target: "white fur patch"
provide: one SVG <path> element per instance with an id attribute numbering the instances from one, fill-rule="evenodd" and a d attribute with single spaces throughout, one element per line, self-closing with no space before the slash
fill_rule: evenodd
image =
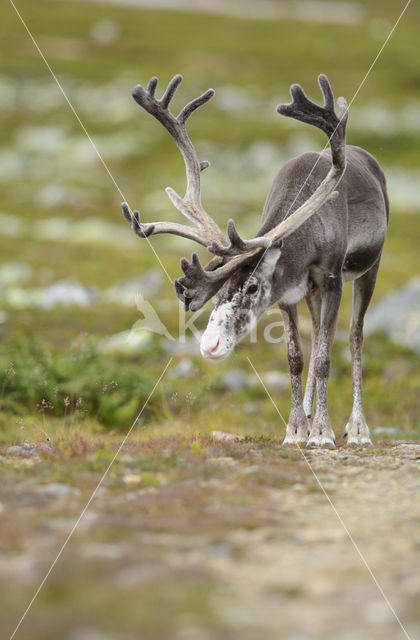
<path id="1" fill-rule="evenodd" d="M 290 288 L 284 292 L 279 301 L 281 303 L 289 306 L 297 303 L 304 298 L 307 292 L 308 286 L 305 280 L 298 285 Z"/>
<path id="2" fill-rule="evenodd" d="M 206 329 L 201 337 L 200 350 L 203 357 L 223 357 L 229 350 L 229 336 L 226 335 L 226 326 L 233 313 L 231 301 L 221 305 L 212 312 Z"/>
<path id="3" fill-rule="evenodd" d="M 277 265 L 277 263 L 280 257 L 281 252 L 280 248 L 272 248 L 267 250 L 262 261 L 262 263 L 259 268 L 259 272 L 260 270 L 266 279 L 270 278 L 272 275 Z"/>

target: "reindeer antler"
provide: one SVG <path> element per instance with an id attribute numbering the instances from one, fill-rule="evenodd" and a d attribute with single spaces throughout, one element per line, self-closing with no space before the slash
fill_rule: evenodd
<path id="1" fill-rule="evenodd" d="M 346 100 L 342 97 L 338 98 L 337 102 L 339 113 L 337 117 L 334 108 L 334 96 L 328 79 L 324 74 L 320 74 L 318 78 L 318 82 L 324 97 L 324 105 L 321 107 L 307 98 L 302 88 L 298 83 L 291 86 L 290 92 L 293 99 L 292 103 L 278 105 L 277 112 L 281 115 L 287 116 L 315 126 L 323 131 L 328 136 L 332 153 L 333 165 L 338 169 L 344 170 L 345 164 L 345 134 L 348 115 L 348 108 Z"/>
<path id="2" fill-rule="evenodd" d="M 278 242 L 292 233 L 298 228 L 326 202 L 336 197 L 335 189 L 345 169 L 345 137 L 348 114 L 348 107 L 345 99 L 341 97 L 337 100 L 339 111 L 338 117 L 334 110 L 334 99 L 330 84 L 326 76 L 322 74 L 317 78 L 324 97 L 324 105 L 321 107 L 307 98 L 302 88 L 297 84 L 292 85 L 290 91 L 293 101 L 289 104 L 281 104 L 276 108 L 279 114 L 294 118 L 317 127 L 328 135 L 331 148 L 332 160 L 332 166 L 328 174 L 308 200 L 289 216 L 274 228 L 263 235 L 247 241 L 241 238 L 232 223 L 227 232 L 232 245 L 228 247 L 221 246 L 217 241 L 212 243 L 208 250 L 218 256 L 232 255 L 233 251 L 245 254 L 253 248 L 260 247 L 265 249 Z"/>
<path id="3" fill-rule="evenodd" d="M 288 217 L 267 233 L 250 240 L 243 240 L 235 228 L 233 220 L 229 220 L 227 228 L 228 246 L 221 230 L 215 222 L 205 211 L 201 203 L 201 191 L 200 172 L 208 166 L 209 162 L 199 162 L 195 149 L 186 131 L 186 122 L 193 112 L 212 98 L 215 92 L 211 89 L 186 105 L 176 118 L 169 110 L 170 103 L 183 77 L 177 74 L 170 82 L 161 100 L 156 99 L 155 94 L 158 81 L 154 76 L 149 82 L 147 89 L 138 84 L 132 92 L 136 102 L 163 124 L 173 138 L 182 153 L 186 167 L 187 189 L 183 199 L 170 186 L 166 190 L 173 203 L 196 227 L 192 227 L 170 222 L 141 223 L 138 211 L 131 213 L 126 202 L 122 205 L 124 216 L 136 234 L 143 238 L 160 233 L 170 233 L 188 238 L 203 245 L 216 256 L 203 269 L 197 254 L 193 254 L 191 262 L 183 258 L 180 265 L 185 275 L 175 281 L 175 290 L 178 297 L 184 304 L 186 309 L 197 310 L 212 297 L 227 279 L 240 267 L 251 262 L 271 246 L 292 233 L 299 227 L 325 203 L 336 195 L 334 191 L 345 169 L 345 134 L 348 108 L 344 98 L 338 98 L 339 115 L 335 115 L 333 94 L 326 75 L 320 75 L 318 81 L 324 97 L 324 105 L 320 106 L 309 100 L 299 85 L 291 85 L 292 103 L 279 105 L 277 109 L 278 113 L 303 121 L 319 128 L 328 135 L 332 154 L 332 166 L 328 174 L 308 200 Z"/>
<path id="4" fill-rule="evenodd" d="M 230 245 L 226 246 L 222 245 L 215 240 L 207 248 L 208 251 L 218 256 L 226 257 L 230 257 L 249 252 L 256 248 L 267 248 L 271 245 L 271 240 L 260 237 L 249 240 L 243 240 L 237 231 L 233 220 L 229 219 L 227 226 L 227 235 L 230 241 Z"/>
<path id="5" fill-rule="evenodd" d="M 177 296 L 184 304 L 185 310 L 197 311 L 217 292 L 225 281 L 240 267 L 252 262 L 256 256 L 262 253 L 262 248 L 260 247 L 245 254 L 233 256 L 226 264 L 222 257 L 216 256 L 203 268 L 196 253 L 193 253 L 191 263 L 184 257 L 181 261 L 181 268 L 185 275 L 175 280 L 175 291 Z"/>
<path id="6" fill-rule="evenodd" d="M 195 224 L 196 228 L 171 222 L 141 223 L 138 211 L 131 212 L 126 202 L 122 204 L 124 216 L 135 233 L 140 237 L 161 233 L 170 233 L 188 238 L 206 246 L 210 244 L 215 239 L 223 244 L 225 240 L 223 233 L 215 222 L 206 212 L 201 203 L 201 188 L 200 173 L 210 165 L 207 161 L 199 161 L 194 147 L 186 131 L 186 123 L 188 119 L 195 110 L 209 101 L 214 96 L 214 90 L 210 89 L 187 104 L 176 117 L 169 111 L 169 106 L 182 79 L 182 75 L 176 75 L 169 83 L 161 99 L 157 99 L 155 95 L 158 79 L 154 77 L 150 79 L 147 89 L 138 84 L 134 89 L 132 95 L 137 103 L 160 122 L 167 130 L 173 138 L 181 152 L 185 163 L 187 179 L 187 189 L 183 199 L 170 187 L 165 188 L 167 193 L 176 208 Z"/>

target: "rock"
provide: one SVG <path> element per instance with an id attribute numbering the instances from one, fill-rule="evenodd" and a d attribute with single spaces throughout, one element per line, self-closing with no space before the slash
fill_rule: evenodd
<path id="1" fill-rule="evenodd" d="M 32 456 L 38 456 L 44 454 L 51 454 L 53 450 L 52 446 L 46 444 L 40 443 L 23 443 L 18 445 L 14 445 L 7 448 L 6 453 L 10 456 L 12 456 L 24 458 L 28 458 Z"/>
<path id="2" fill-rule="evenodd" d="M 24 225 L 22 220 L 17 216 L 0 212 L 0 225 L 1 235 L 8 237 L 19 237 L 22 233 Z"/>
<path id="3" fill-rule="evenodd" d="M 243 410 L 246 415 L 254 415 L 258 413 L 259 407 L 258 403 L 252 402 L 248 402 L 244 405 Z"/>
<path id="4" fill-rule="evenodd" d="M 120 33 L 120 25 L 116 22 L 112 20 L 104 19 L 94 23 L 90 30 L 90 35 L 93 41 L 101 45 L 107 45 L 112 43 L 117 40 Z"/>
<path id="5" fill-rule="evenodd" d="M 314 529 L 307 528 L 307 529 L 300 531 L 295 534 L 295 540 L 300 543 L 312 543 L 329 542 L 327 543 L 338 542 L 348 539 L 348 535 L 345 530 L 341 528 L 328 529 L 312 528 Z"/>
<path id="6" fill-rule="evenodd" d="M 260 385 L 261 383 L 257 377 L 253 375 L 247 375 L 240 369 L 232 369 L 225 374 L 222 379 L 224 386 L 231 391 L 238 391 L 248 387 L 252 387 Z M 276 393 L 282 393 L 289 385 L 289 378 L 288 374 L 276 371 L 270 371 L 261 373 L 261 378 L 270 390 Z"/>
<path id="7" fill-rule="evenodd" d="M 130 306 L 134 305 L 137 294 L 141 293 L 143 297 L 155 296 L 161 290 L 163 279 L 163 275 L 161 270 L 156 268 L 152 268 L 138 278 L 130 279 L 126 280 L 107 290 L 106 295 L 107 299 L 111 302 L 118 302 Z"/>
<path id="8" fill-rule="evenodd" d="M 98 292 L 92 287 L 88 287 L 74 280 L 54 282 L 53 284 L 40 291 L 39 307 L 47 309 L 62 305 L 73 305 L 86 307 L 90 305 L 100 297 Z"/>
<path id="9" fill-rule="evenodd" d="M 373 434 L 378 435 L 397 435 L 402 433 L 403 432 L 399 429 L 395 427 L 377 427 L 373 429 Z"/>
<path id="10" fill-rule="evenodd" d="M 76 489 L 65 483 L 59 482 L 57 483 L 50 483 L 34 487 L 34 492 L 53 498 L 62 498 L 79 492 Z"/>
<path id="11" fill-rule="evenodd" d="M 17 263 L 9 263 L 0 269 L 0 301 L 12 307 L 19 308 L 33 308 L 49 309 L 63 305 L 73 305 L 85 307 L 107 298 L 105 294 L 96 288 L 87 286 L 75 280 L 64 280 L 55 282 L 46 287 L 24 288 L 20 283 L 31 277 L 32 271 L 27 264 L 15 262 Z"/>
<path id="12" fill-rule="evenodd" d="M 405 441 L 398 441 L 398 440 L 394 442 L 395 447 L 411 449 L 414 451 L 419 451 L 420 449 L 420 443 Z"/>
<path id="13" fill-rule="evenodd" d="M 266 384 L 268 388 L 276 393 L 282 393 L 288 388 L 290 383 L 288 374 L 277 371 L 269 371 L 261 374 L 262 381 Z"/>
<path id="14" fill-rule="evenodd" d="M 124 551 L 121 546 L 116 544 L 102 543 L 90 543 L 81 548 L 81 555 L 85 558 L 99 558 L 112 560 L 121 558 L 124 555 Z"/>
<path id="15" fill-rule="evenodd" d="M 115 577 L 115 585 L 121 589 L 129 589 L 145 583 L 153 583 L 161 579 L 163 584 L 170 573 L 169 569 L 161 564 L 143 561 L 140 566 L 135 563 L 120 570 Z"/>
<path id="16" fill-rule="evenodd" d="M 28 280 L 32 276 L 33 270 L 31 266 L 23 262 L 16 261 L 12 261 L 4 264 L 0 268 L 0 285 L 3 286 L 10 286 L 8 285 L 24 282 Z"/>
<path id="17" fill-rule="evenodd" d="M 217 108 L 223 111 L 232 112 L 236 115 L 240 111 L 247 111 L 251 109 L 260 107 L 263 101 L 261 97 L 256 96 L 256 91 L 251 92 L 246 90 L 247 89 L 234 85 L 229 85 L 218 88 L 216 96 L 215 104 Z"/>
<path id="18" fill-rule="evenodd" d="M 150 345 L 151 337 L 151 333 L 145 330 L 130 331 L 126 330 L 112 335 L 97 342 L 96 349 L 104 353 L 122 353 L 128 355 L 135 355 L 143 352 L 146 346 Z"/>
<path id="19" fill-rule="evenodd" d="M 195 374 L 197 370 L 194 366 L 192 360 L 189 358 L 182 358 L 177 365 L 171 372 L 171 378 L 180 378 L 187 377 L 191 376 Z"/>
<path id="20" fill-rule="evenodd" d="M 387 296 L 366 315 L 365 330 L 366 334 L 371 334 L 377 331 L 383 331 L 393 342 L 409 347 L 420 354 L 420 277 L 414 278 L 403 287 Z"/>
<path id="21" fill-rule="evenodd" d="M 165 352 L 170 355 L 183 357 L 184 356 L 195 356 L 200 355 L 200 346 L 199 339 L 194 336 L 184 336 L 177 340 L 173 340 L 165 339 L 163 342 L 163 348 Z"/>
<path id="22" fill-rule="evenodd" d="M 217 465 L 222 465 L 222 466 L 226 465 L 228 466 L 235 465 L 239 462 L 233 458 L 229 456 L 221 456 L 223 457 L 210 458 L 208 461 L 209 463 Z"/>
<path id="23" fill-rule="evenodd" d="M 61 242 L 69 242 L 77 244 L 86 244 L 105 245 L 118 243 L 118 245 L 132 245 L 136 242 L 133 234 L 129 234 L 129 229 L 120 224 L 114 224 L 104 219 L 92 217 L 87 218 L 78 221 L 70 218 L 61 217 L 59 218 L 49 218 L 36 221 L 33 226 L 32 232 L 35 237 L 45 240 L 55 240 Z M 61 194 L 57 193 L 53 194 L 50 193 L 49 198 L 53 195 L 58 202 L 54 202 L 55 206 L 60 203 L 61 200 L 66 201 L 70 200 L 68 191 L 64 190 Z M 89 144 L 89 150 L 92 150 Z"/>
<path id="24" fill-rule="evenodd" d="M 214 441 L 241 441 L 245 439 L 245 437 L 241 435 L 233 434 L 217 430 L 213 430 L 210 434 Z"/>
<path id="25" fill-rule="evenodd" d="M 128 486 L 131 486 L 140 484 L 142 480 L 142 476 L 139 474 L 129 473 L 123 476 L 123 483 Z"/>
<path id="26" fill-rule="evenodd" d="M 93 628 L 80 628 L 71 632 L 71 633 L 68 637 L 69 640 L 117 640 L 117 636 L 109 634 L 100 630 Z"/>
<path id="27" fill-rule="evenodd" d="M 225 374 L 222 379 L 224 386 L 228 389 L 232 391 L 236 391 L 241 390 L 249 386 L 249 379 L 247 375 L 243 371 L 239 369 L 232 369 Z"/>

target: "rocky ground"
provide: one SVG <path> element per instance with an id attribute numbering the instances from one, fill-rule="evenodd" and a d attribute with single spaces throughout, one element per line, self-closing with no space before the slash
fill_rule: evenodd
<path id="1" fill-rule="evenodd" d="M 283 450 L 279 442 L 271 438 L 231 440 L 217 434 L 207 438 L 172 436 L 141 441 L 140 435 L 126 444 L 84 516 L 15 637 L 24 639 L 113 640 L 145 639 L 208 640 L 239 638 L 247 640 L 354 640 L 364 638 L 385 640 L 420 637 L 419 519 L 419 472 L 420 444 L 397 441 L 365 449 L 349 450 L 340 444 L 336 451 Z M 94 447 L 75 437 L 64 446 L 40 444 L 3 448 L 0 464 L 0 557 L 2 637 L 8 638 L 112 458 L 112 447 Z M 371 570 L 405 629 L 405 635 L 371 575 Z"/>

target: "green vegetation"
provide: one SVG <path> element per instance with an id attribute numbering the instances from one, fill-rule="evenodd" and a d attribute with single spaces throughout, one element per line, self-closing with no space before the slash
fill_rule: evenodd
<path id="1" fill-rule="evenodd" d="M 278 150 L 279 167 L 296 135 L 308 135 L 307 148 L 325 143 L 321 137 L 271 115 L 275 101 L 286 98 L 288 84 L 298 79 L 314 96 L 316 73 L 326 70 L 337 93 L 351 97 L 377 51 L 379 34 L 377 17 L 380 13 L 383 31 L 396 12 L 397 4 L 366 6 L 364 22 L 355 25 L 237 19 L 86 4 L 42 1 L 41 5 L 23 1 L 18 7 L 105 159 L 125 196 L 143 211 L 145 219 L 179 217 L 166 201 L 163 187 L 169 183 L 182 190 L 183 174 L 178 152 L 167 134 L 131 102 L 130 87 L 156 73 L 165 83 L 174 72 L 184 72 L 178 105 L 211 84 L 222 91 L 233 86 L 242 91 L 246 106 L 227 107 L 217 98 L 191 120 L 191 133 L 199 150 L 213 161 L 203 183 L 205 204 L 222 225 L 233 214 L 242 228 L 251 232 L 258 227 L 258 213 L 273 175 L 273 169 L 252 167 L 252 178 L 239 158 L 263 142 Z M 18 259 L 33 269 L 22 290 L 70 278 L 101 290 L 160 266 L 147 244 L 132 240 L 119 211 L 120 196 L 98 159 L 90 153 L 88 142 L 11 7 L 3 7 L 1 29 L 7 56 L 3 56 L 0 71 L 13 87 L 4 108 L 3 149 L 16 153 L 14 160 L 26 167 L 0 183 L 3 213 L 17 215 L 24 224 L 20 234 L 0 236 L 3 263 Z M 88 362 L 73 357 L 72 344 L 87 333 L 88 343 L 130 328 L 139 317 L 136 307 L 101 301 L 85 308 L 57 306 L 49 309 L 10 305 L 6 300 L 2 307 L 6 313 L 0 350 L 3 389 L 3 426 L 9 424 L 8 411 L 31 415 L 36 423 L 62 414 L 64 397 L 82 397 L 84 416 L 110 427 L 125 428 L 166 361 L 161 338 L 155 335 L 140 357 L 94 355 L 91 347 Z M 242 344 L 228 363 L 212 368 L 194 356 L 192 374 L 182 378 L 168 376 L 151 405 L 155 421 L 183 415 L 188 420 L 201 425 L 217 391 L 219 408 L 211 423 L 255 434 L 283 432 L 271 403 L 255 385 L 234 394 L 225 389 L 220 379 L 230 368 L 248 370 L 247 355 L 262 369 L 287 371 L 284 345 L 267 345 L 261 338 L 268 319 L 262 321 L 258 345 Z M 354 102 L 354 126 L 349 124 L 349 142 L 367 147 L 383 163 L 409 170 L 417 165 L 420 131 L 362 129 L 357 110 L 373 104 L 397 110 L 412 99 L 411 68 L 419 8 L 410 7 L 410 19 L 404 19 Z M 367 341 L 365 351 L 365 399 L 370 424 L 397 427 L 410 434 L 418 428 L 419 359 L 379 338 Z M 391 223 L 374 302 L 420 271 L 417 239 L 420 234 L 420 216 L 392 207 Z M 113 241 L 66 240 L 66 236 L 39 236 L 39 224 L 55 218 L 78 221 L 91 218 L 112 222 L 122 235 Z M 344 425 L 350 408 L 350 380 L 343 333 L 338 334 L 330 392 L 332 417 L 339 430 Z M 178 308 L 171 284 L 163 273 L 158 295 L 148 295 L 171 334 L 178 335 Z M 172 279 L 179 273 L 179 257 L 193 249 L 188 242 L 159 237 L 152 240 Z M 94 39 L 94 27 L 104 18 L 114 24 L 115 39 L 105 44 Z M 352 293 L 347 285 L 340 317 L 340 329 L 348 327 Z M 247 401 L 256 403 L 258 419 L 242 414 Z M 275 398 L 287 418 L 288 393 Z M 103 387 L 116 378 L 118 389 L 104 395 Z M 5 383 L 12 362 L 17 374 Z M 37 409 L 44 399 L 49 404 L 41 416 Z M 305 349 L 309 350 L 309 336 L 304 331 Z M 227 170 L 231 185 L 222 181 Z M 243 178 L 252 188 L 243 190 Z M 196 324 L 205 326 L 205 315 Z"/>
<path id="2" fill-rule="evenodd" d="M 4 422 L 8 413 L 19 416 L 37 411 L 45 418 L 52 416 L 62 417 L 65 425 L 87 417 L 91 417 L 109 427 L 117 428 L 133 421 L 152 389 L 151 381 L 139 364 L 125 362 L 123 367 L 115 358 L 99 354 L 87 339 L 78 341 L 63 353 L 50 352 L 45 346 L 32 340 L 21 340 L 3 344 L 0 381 L 1 393 L 1 410 Z M 150 415 L 157 403 L 158 392 L 146 409 L 146 416 Z"/>
<path id="3" fill-rule="evenodd" d="M 345 546 L 333 536 L 338 523 L 325 517 L 325 498 L 298 452 L 280 449 L 285 425 L 249 365 L 248 356 L 260 373 L 288 371 L 285 344 L 269 345 L 263 338 L 265 328 L 279 317 L 266 315 L 258 325 L 258 342 L 244 341 L 229 360 L 214 367 L 196 355 L 189 332 L 185 346 L 153 333 L 131 354 L 103 347 L 110 336 L 130 330 L 141 317 L 134 300 L 122 295 L 124 283 L 145 274 L 145 295 L 172 337 L 180 332 L 179 309 L 171 281 L 180 274 L 179 259 L 197 248 L 187 241 L 155 236 L 151 241 L 170 277 L 166 276 L 148 244 L 132 237 L 119 209 L 123 197 L 148 220 L 181 218 L 165 197 L 165 185 L 184 190 L 184 169 L 174 142 L 129 97 L 133 86 L 157 74 L 162 88 L 176 72 L 185 77 L 175 101 L 179 107 L 212 85 L 217 90 L 213 102 L 193 116 L 188 127 L 201 159 L 212 163 L 203 176 L 203 202 L 222 228 L 230 216 L 247 236 L 257 231 L 264 199 L 278 167 L 293 155 L 325 145 L 323 136 L 275 115 L 275 104 L 288 99 L 288 85 L 299 81 L 311 97 L 317 98 L 316 75 L 326 72 L 337 95 L 352 98 L 403 6 L 397 0 L 360 2 L 362 19 L 353 23 L 259 19 L 152 10 L 95 2 L 44 0 L 20 0 L 15 3 L 119 186 L 112 182 L 9 3 L 0 8 L 0 403 L 0 615 L 10 633 L 170 358 L 171 364 L 109 473 L 74 541 L 70 543 L 17 638 L 50 640 L 167 639 L 169 623 L 175 640 L 292 637 L 289 626 L 268 628 L 280 603 L 296 619 L 314 615 L 330 579 L 339 621 L 309 637 L 335 638 L 365 585 Z M 346 335 L 351 313 L 351 286 L 346 284 L 334 349 L 329 394 L 330 413 L 340 449 L 333 453 L 308 453 L 351 525 L 360 529 L 378 569 L 378 545 L 393 539 L 387 583 L 402 593 L 408 616 L 416 587 L 410 574 L 409 495 L 400 494 L 388 505 L 396 485 L 413 487 L 409 457 L 397 456 L 389 440 L 420 440 L 420 356 L 378 334 L 367 338 L 364 350 L 364 398 L 368 425 L 396 430 L 373 433 L 378 447 L 372 451 L 346 452 L 342 435 L 351 407 L 350 365 Z M 348 141 L 374 153 L 390 180 L 391 221 L 373 304 L 420 273 L 419 149 L 420 143 L 418 40 L 420 8 L 413 2 L 351 106 Z M 92 294 L 89 304 L 47 305 L 44 292 L 59 281 L 78 283 Z M 39 456 L 18 459 L 6 453 L 9 446 L 23 442 L 43 444 Z M 252 584 L 260 565 L 271 565 L 275 556 L 283 576 Z M 315 539 L 315 555 L 309 550 L 314 522 L 329 522 L 332 538 Z M 286 421 L 290 400 L 288 387 L 269 390 Z M 302 331 L 306 362 L 311 348 L 308 315 L 302 304 Z M 354 637 L 392 637 L 377 622 Z M 245 380 L 238 390 L 229 389 L 224 376 L 239 369 Z M 216 442 L 210 434 L 214 429 L 244 436 L 245 440 Z M 369 484 L 387 477 L 379 499 L 369 497 Z M 23 275 L 5 272 L 15 264 L 24 265 Z M 370 469 L 364 485 L 357 474 L 362 466 Z M 199 330 L 205 326 L 208 310 L 194 324 Z M 89 627 L 100 628 L 106 636 L 84 633 Z M 162 274 L 151 287 L 152 269 Z M 58 493 L 52 498 L 44 486 L 52 485 Z M 382 522 L 382 503 L 391 520 Z M 253 554 L 262 539 L 262 557 Z M 302 585 L 302 568 L 309 572 Z"/>

